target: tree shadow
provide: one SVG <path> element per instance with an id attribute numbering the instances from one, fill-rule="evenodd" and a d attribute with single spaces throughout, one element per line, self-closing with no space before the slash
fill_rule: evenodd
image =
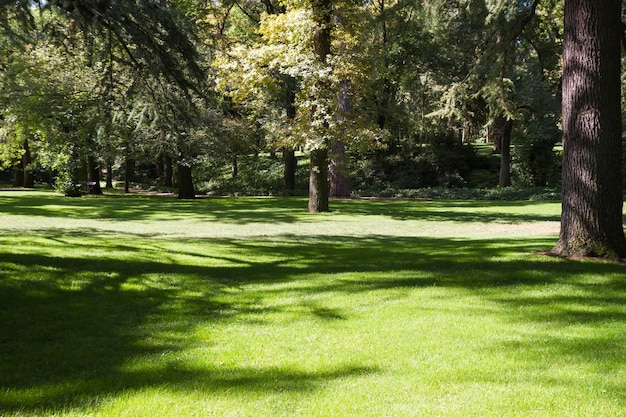
<path id="1" fill-rule="evenodd" d="M 256 197 L 223 198 L 215 197 L 192 200 L 180 200 L 153 196 L 121 195 L 91 196 L 78 199 L 65 198 L 51 193 L 33 193 L 21 194 L 1 193 L 0 198 L 0 213 L 31 216 L 109 220 L 128 222 L 142 220 L 171 220 L 191 218 L 201 221 L 225 222 L 232 224 L 271 223 L 306 223 L 316 221 L 316 216 L 306 214 L 306 200 L 298 197 Z M 360 200 L 337 200 L 332 202 L 332 210 L 336 213 L 346 215 L 360 215 L 383 216 L 398 220 L 417 220 L 428 221 L 513 224 L 534 221 L 559 221 L 559 214 L 543 214 L 532 208 L 538 203 L 525 201 L 480 201 L 432 200 L 388 200 L 382 201 Z"/>
<path id="2" fill-rule="evenodd" d="M 267 313 L 279 313 L 294 306 L 268 301 L 285 292 L 294 295 L 299 314 L 291 320 L 351 320 L 351 307 L 339 308 L 311 301 L 311 297 L 334 293 L 350 295 L 385 292 L 385 296 L 403 297 L 408 292 L 436 286 L 476 293 L 497 304 L 511 307 L 510 320 L 520 320 L 518 311 L 523 307 L 525 320 L 563 326 L 575 323 L 598 324 L 610 321 L 626 322 L 626 284 L 623 265 L 565 261 L 531 254 L 551 244 L 549 239 L 499 240 L 478 240 L 439 238 L 368 236 L 356 239 L 343 236 L 281 236 L 273 240 L 189 239 L 190 252 L 159 257 L 168 242 L 142 237 L 120 237 L 118 242 L 101 243 L 102 235 L 77 230 L 63 240 L 70 254 L 79 246 L 86 254 L 97 248 L 98 257 L 58 256 L 12 253 L 0 244 L 0 358 L 0 410 L 11 412 L 88 406 L 97 396 L 154 386 L 194 387 L 209 391 L 230 388 L 243 391 L 313 390 L 336 378 L 384 371 L 366 366 L 337 364 L 331 371 L 299 371 L 279 368 L 255 369 L 215 364 L 199 369 L 165 361 L 151 370 L 128 370 L 128 364 L 146 357 L 158 363 L 163 355 L 175 355 L 189 347 L 188 332 L 198 323 L 229 323 L 239 321 L 261 326 Z M 519 289 L 566 284 L 574 288 L 577 295 L 549 294 L 534 298 Z M 581 345 L 579 351 L 586 361 L 597 361 L 598 351 Z M 57 239 L 60 232 L 41 232 L 39 238 Z M 122 260 L 113 252 L 124 251 L 132 255 Z M 576 347 L 563 340 L 563 350 Z M 194 258 L 183 263 L 180 255 Z M 541 308 L 557 304 L 563 308 Z M 220 253 L 237 253 L 226 257 Z M 219 339 L 206 342 L 220 344 Z"/>

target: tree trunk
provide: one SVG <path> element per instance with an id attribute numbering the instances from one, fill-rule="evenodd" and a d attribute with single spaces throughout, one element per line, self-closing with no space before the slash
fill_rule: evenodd
<path id="1" fill-rule="evenodd" d="M 194 188 L 192 175 L 192 171 L 191 167 L 185 164 L 180 163 L 177 165 L 178 193 L 178 199 L 195 199 L 195 192 Z"/>
<path id="2" fill-rule="evenodd" d="M 173 164 L 172 157 L 168 154 L 164 155 L 164 185 L 167 187 L 173 187 Z"/>
<path id="3" fill-rule="evenodd" d="M 126 157 L 125 166 L 125 178 L 124 187 L 125 193 L 129 193 L 130 191 L 130 183 L 134 178 L 135 162 L 134 158 Z"/>
<path id="4" fill-rule="evenodd" d="M 24 185 L 24 172 L 23 168 L 22 161 L 21 159 L 15 159 L 14 161 L 13 172 L 13 179 L 12 186 L 15 187 L 23 187 Z"/>
<path id="5" fill-rule="evenodd" d="M 326 148 L 311 150 L 310 159 L 309 202 L 308 205 L 308 211 L 312 213 L 329 212 L 329 197 L 328 174 L 328 152 Z"/>
<path id="6" fill-rule="evenodd" d="M 329 170 L 330 176 L 330 196 L 335 197 L 350 197 L 350 188 L 348 172 L 348 165 L 345 153 L 345 144 L 341 141 L 337 141 L 333 147 L 332 153 L 332 157 Z"/>
<path id="7" fill-rule="evenodd" d="M 99 167 L 95 159 L 92 155 L 89 154 L 87 164 L 88 182 L 89 194 L 102 195 L 102 190 L 100 184 L 100 178 Z"/>
<path id="8" fill-rule="evenodd" d="M 106 183 L 105 188 L 108 189 L 113 189 L 113 167 L 111 162 L 110 161 L 107 165 L 107 170 Z"/>
<path id="9" fill-rule="evenodd" d="M 63 186 L 64 195 L 67 197 L 82 197 L 81 188 L 81 184 L 85 179 L 84 171 L 77 145 L 73 144 L 71 148 L 71 155 L 66 168 L 65 183 Z"/>
<path id="10" fill-rule="evenodd" d="M 624 234 L 622 209 L 623 197 L 621 176 L 622 154 L 620 90 L 620 38 L 622 31 L 620 0 L 565 0 L 565 15 L 563 65 L 563 154 L 561 230 L 558 242 L 552 251 L 557 255 L 571 257 L 585 256 L 609 258 L 626 257 L 626 239 Z"/>
<path id="11" fill-rule="evenodd" d="M 511 139 L 513 124 L 513 122 L 502 117 L 497 118 L 493 131 L 494 144 L 498 142 L 501 157 L 500 159 L 499 187 L 507 187 L 511 186 Z"/>
<path id="12" fill-rule="evenodd" d="M 329 212 L 329 191 L 328 168 L 328 149 L 325 144 L 324 147 L 312 150 L 310 156 L 311 163 L 310 167 L 308 212 L 312 213 Z M 312 17 L 315 25 L 312 37 L 313 39 L 313 51 L 318 61 L 325 63 L 331 51 L 331 40 L 332 0 L 310 0 L 312 12 Z"/>
<path id="13" fill-rule="evenodd" d="M 34 177 L 31 171 L 30 165 L 32 161 L 32 157 L 30 152 L 29 143 L 27 139 L 23 143 L 24 152 L 22 156 L 23 180 L 23 186 L 26 188 L 34 188 Z"/>
<path id="14" fill-rule="evenodd" d="M 297 160 L 295 156 L 295 151 L 284 148 L 282 153 L 283 163 L 284 161 L 283 181 L 284 189 L 291 191 L 295 190 L 295 177 L 297 165 Z"/>
<path id="15" fill-rule="evenodd" d="M 233 155 L 231 161 L 232 165 L 231 166 L 231 174 L 232 178 L 236 178 L 238 175 L 238 157 L 236 153 L 234 154 Z"/>

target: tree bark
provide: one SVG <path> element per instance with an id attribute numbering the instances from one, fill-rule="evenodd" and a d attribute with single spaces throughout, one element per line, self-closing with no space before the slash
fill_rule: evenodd
<path id="1" fill-rule="evenodd" d="M 341 141 L 337 141 L 333 147 L 329 171 L 330 175 L 330 196 L 335 197 L 350 197 L 350 186 L 348 172 L 348 167 L 347 158 L 345 154 L 345 144 Z"/>
<path id="2" fill-rule="evenodd" d="M 94 184 L 89 184 L 89 194 L 102 195 L 102 190 L 100 184 L 100 176 L 99 167 L 95 159 L 92 155 L 88 156 L 87 164 L 88 182 Z"/>
<path id="3" fill-rule="evenodd" d="M 312 213 L 329 212 L 329 197 L 328 174 L 328 152 L 326 148 L 311 150 L 310 161 L 311 163 L 310 167 L 309 196 L 308 211 Z"/>
<path id="4" fill-rule="evenodd" d="M 193 183 L 192 170 L 190 166 L 186 164 L 179 163 L 177 167 L 178 191 L 178 199 L 195 199 L 195 191 Z"/>
<path id="5" fill-rule="evenodd" d="M 124 187 L 125 193 L 129 193 L 130 191 L 130 183 L 134 178 L 135 161 L 134 159 L 127 156 L 125 162 L 125 176 Z"/>
<path id="6" fill-rule="evenodd" d="M 164 154 L 164 185 L 167 187 L 173 187 L 173 161 L 171 156 L 166 154 L 165 156 Z"/>
<path id="7" fill-rule="evenodd" d="M 499 184 L 500 187 L 507 187 L 511 186 L 511 139 L 513 124 L 513 122 L 502 117 L 499 117 L 496 122 L 493 131 L 494 144 L 498 142 L 500 153 L 500 161 Z"/>
<path id="8" fill-rule="evenodd" d="M 231 176 L 232 178 L 236 178 L 238 175 L 238 156 L 235 152 L 232 156 L 231 161 Z"/>
<path id="9" fill-rule="evenodd" d="M 328 148 L 324 144 L 323 147 L 312 150 L 310 155 L 311 163 L 310 167 L 309 190 L 309 200 L 308 209 L 310 213 L 329 212 L 329 190 L 328 167 Z M 317 59 L 321 62 L 326 62 L 328 56 L 331 52 L 331 32 L 332 10 L 332 0 L 310 0 L 313 21 L 315 22 L 315 28 L 313 34 L 313 51 Z"/>
<path id="10" fill-rule="evenodd" d="M 297 160 L 295 156 L 295 151 L 284 148 L 282 154 L 282 158 L 284 163 L 283 180 L 284 189 L 290 191 L 295 190 L 295 177 L 297 165 Z"/>
<path id="11" fill-rule="evenodd" d="M 563 65 L 563 155 L 561 228 L 559 239 L 552 251 L 557 255 L 571 257 L 581 256 L 611 258 L 622 258 L 626 256 L 626 240 L 623 228 L 622 154 L 620 88 L 620 37 L 622 30 L 620 0 L 565 0 L 565 15 Z"/>
<path id="12" fill-rule="evenodd" d="M 105 186 L 106 189 L 113 189 L 113 165 L 110 161 L 107 165 L 106 185 Z"/>
<path id="13" fill-rule="evenodd" d="M 23 144 L 23 148 L 24 152 L 22 156 L 23 181 L 23 186 L 26 188 L 34 188 L 34 177 L 31 171 L 30 165 L 32 161 L 32 157 L 31 154 L 28 140 L 26 139 Z"/>
<path id="14" fill-rule="evenodd" d="M 24 185 L 24 172 L 23 168 L 22 161 L 21 159 L 15 159 L 14 161 L 13 172 L 13 178 L 12 187 L 23 187 Z"/>

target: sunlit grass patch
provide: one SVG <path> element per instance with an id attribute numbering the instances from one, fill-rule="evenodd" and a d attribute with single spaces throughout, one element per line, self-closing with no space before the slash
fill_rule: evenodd
<path id="1" fill-rule="evenodd" d="M 334 212 L 320 216 L 307 215 L 304 199 L 267 198 L 209 199 L 187 202 L 142 196 L 72 200 L 41 192 L 7 196 L 0 192 L 0 295 L 0 414 L 8 416 L 389 416 L 480 416 L 573 415 L 600 416 L 625 414 L 626 294 L 624 266 L 559 260 L 536 254 L 556 241 L 558 203 L 442 201 L 334 201 Z"/>

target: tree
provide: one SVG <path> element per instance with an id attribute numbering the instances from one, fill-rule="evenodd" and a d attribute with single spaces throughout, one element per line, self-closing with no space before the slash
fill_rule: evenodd
<path id="1" fill-rule="evenodd" d="M 626 257 L 626 240 L 623 228 L 622 156 L 620 74 L 620 39 L 623 32 L 620 0 L 565 0 L 563 64 L 563 144 L 562 203 L 561 227 L 559 239 L 552 252 L 560 256 L 572 257 L 585 256 L 609 258 Z"/>

